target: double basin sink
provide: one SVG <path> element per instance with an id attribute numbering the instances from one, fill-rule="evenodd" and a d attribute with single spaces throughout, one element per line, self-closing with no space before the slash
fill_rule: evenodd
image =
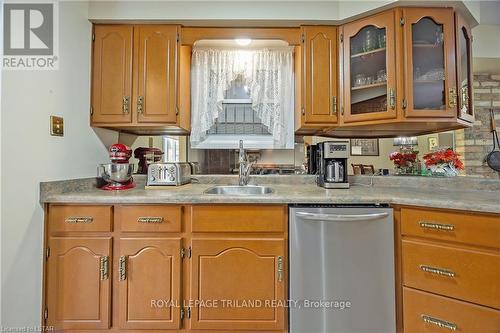
<path id="1" fill-rule="evenodd" d="M 249 195 L 247 196 L 258 195 L 264 195 L 274 193 L 273 188 L 266 186 L 248 185 L 244 186 L 232 185 L 222 185 L 218 186 L 214 186 L 204 191 L 205 194 L 228 195 L 233 195 L 242 196 Z"/>

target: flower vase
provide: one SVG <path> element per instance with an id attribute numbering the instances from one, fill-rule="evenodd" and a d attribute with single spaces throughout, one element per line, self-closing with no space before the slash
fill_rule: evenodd
<path id="1" fill-rule="evenodd" d="M 444 163 L 442 164 L 438 164 L 430 166 L 429 169 L 431 173 L 432 176 L 443 177 L 454 177 L 458 175 L 459 171 L 455 168 L 453 164 L 449 163 Z"/>

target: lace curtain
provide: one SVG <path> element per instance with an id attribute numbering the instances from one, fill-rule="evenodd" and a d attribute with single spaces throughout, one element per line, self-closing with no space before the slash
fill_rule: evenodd
<path id="1" fill-rule="evenodd" d="M 252 102 L 252 108 L 272 135 L 275 148 L 284 148 L 287 138 L 293 137 L 293 133 L 289 133 L 289 122 L 293 122 L 293 47 L 275 49 L 249 50 L 238 50 L 194 48 L 192 58 L 191 101 L 192 105 L 191 116 L 191 143 L 195 145 L 205 139 L 207 132 L 215 122 L 223 108 L 222 103 L 225 97 L 225 92 L 229 89 L 231 82 L 241 76 L 245 81 L 249 89 Z"/>

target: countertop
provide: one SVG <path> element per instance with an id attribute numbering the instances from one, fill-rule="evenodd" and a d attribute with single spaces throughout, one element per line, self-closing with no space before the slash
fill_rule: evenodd
<path id="1" fill-rule="evenodd" d="M 95 179 L 48 182 L 41 184 L 41 203 L 113 204 L 220 204 L 224 203 L 233 204 L 313 204 L 382 203 L 494 213 L 500 213 L 500 193 L 497 182 L 476 184 L 466 184 L 471 180 L 426 180 L 416 179 L 412 181 L 397 179 L 391 182 L 386 178 L 382 180 L 369 177 L 350 178 L 352 183 L 350 189 L 324 189 L 315 185 L 311 176 L 295 176 L 253 177 L 251 182 L 270 186 L 275 190 L 272 194 L 249 196 L 236 196 L 205 194 L 205 190 L 217 184 L 234 184 L 236 177 L 227 177 L 206 177 L 199 183 L 161 189 L 145 190 L 143 178 L 137 179 L 137 188 L 124 191 L 104 191 L 96 188 Z"/>

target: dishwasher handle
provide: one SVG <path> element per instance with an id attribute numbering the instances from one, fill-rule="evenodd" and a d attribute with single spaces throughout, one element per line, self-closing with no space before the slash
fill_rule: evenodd
<path id="1" fill-rule="evenodd" d="M 343 214 L 323 214 L 317 213 L 299 212 L 295 212 L 296 217 L 300 218 L 304 220 L 327 221 L 338 222 L 361 221 L 367 221 L 381 219 L 389 216 L 389 213 L 385 212 L 380 213 L 358 214 L 349 215 Z"/>

